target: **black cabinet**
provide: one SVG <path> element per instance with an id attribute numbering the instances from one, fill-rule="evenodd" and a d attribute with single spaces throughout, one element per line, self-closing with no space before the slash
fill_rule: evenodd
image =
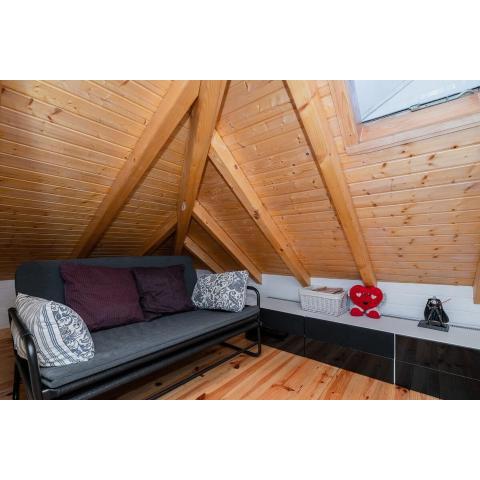
<path id="1" fill-rule="evenodd" d="M 413 390 L 444 399 L 480 399 L 480 351 L 478 350 L 437 342 L 396 335 L 396 384 Z"/>
<path id="2" fill-rule="evenodd" d="M 297 315 L 266 309 L 261 309 L 261 316 L 262 326 L 272 331 L 284 332 L 293 335 L 301 336 L 303 337 L 305 329 L 305 317 Z"/>
<path id="3" fill-rule="evenodd" d="M 389 333 L 307 317 L 305 321 L 305 356 L 347 370 L 387 382 L 394 383 L 394 335 Z"/>
<path id="4" fill-rule="evenodd" d="M 368 353 L 382 356 L 393 359 L 394 357 L 394 335 L 390 333 L 359 327 L 307 317 L 305 320 L 305 337 L 331 343 Z"/>
<path id="5" fill-rule="evenodd" d="M 305 344 L 305 356 L 333 366 L 357 373 L 386 382 L 393 383 L 394 379 L 394 359 L 368 353 L 340 345 L 307 338 Z"/>
<path id="6" fill-rule="evenodd" d="M 430 341 L 310 317 L 303 315 L 298 315 L 267 309 L 261 309 L 262 327 L 262 343 L 273 347 L 320 361 L 327 364 L 430 395 L 444 399 L 480 399 L 480 350 L 456 346 L 444 343 Z M 252 338 L 257 334 L 253 331 L 248 334 Z"/>
<path id="7" fill-rule="evenodd" d="M 261 314 L 262 324 L 262 343 L 280 349 L 320 361 L 324 363 L 382 380 L 393 383 L 394 361 L 394 335 L 373 330 L 297 315 L 262 308 Z"/>

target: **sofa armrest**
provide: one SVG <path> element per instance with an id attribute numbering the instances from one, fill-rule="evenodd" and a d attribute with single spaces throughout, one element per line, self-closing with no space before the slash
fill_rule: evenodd
<path id="1" fill-rule="evenodd" d="M 247 290 L 251 290 L 255 292 L 256 295 L 257 305 L 260 309 L 260 294 L 258 290 L 255 287 L 247 285 Z"/>
<path id="2" fill-rule="evenodd" d="M 29 389 L 33 399 L 43 399 L 42 387 L 35 343 L 32 333 L 28 330 L 18 316 L 15 308 L 10 308 L 8 312 L 10 324 L 15 324 L 20 336 L 20 341 L 22 342 L 27 359 L 28 369 L 29 379 L 22 378 L 26 384 L 27 389 Z"/>

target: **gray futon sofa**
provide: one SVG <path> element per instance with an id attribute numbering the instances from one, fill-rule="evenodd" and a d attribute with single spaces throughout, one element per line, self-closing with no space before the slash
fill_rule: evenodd
<path id="1" fill-rule="evenodd" d="M 14 308 L 9 309 L 10 322 L 15 322 L 20 331 L 27 355 L 26 361 L 15 353 L 15 365 L 13 397 L 18 398 L 20 378 L 25 385 L 28 397 L 34 399 L 45 399 L 66 398 L 77 399 L 92 398 L 166 367 L 210 346 L 221 343 L 233 348 L 233 354 L 156 394 L 151 398 L 157 398 L 166 392 L 242 352 L 256 356 L 260 355 L 260 324 L 259 293 L 252 287 L 247 287 L 257 292 L 257 306 L 246 306 L 243 311 L 236 313 L 217 311 L 197 310 L 165 316 L 145 322 L 131 324 L 91 333 L 95 347 L 95 356 L 89 361 L 66 366 L 42 368 L 38 366 L 33 338 L 18 317 Z M 59 272 L 60 260 L 26 262 L 17 269 L 15 281 L 16 292 L 64 303 L 64 284 Z M 148 257 L 121 257 L 66 260 L 74 263 L 122 268 L 143 267 L 160 267 L 183 264 L 187 290 L 190 296 L 198 279 L 190 257 L 180 256 L 152 256 Z M 225 342 L 232 337 L 253 329 L 257 329 L 256 342 L 245 348 L 239 348 Z M 249 350 L 257 345 L 255 353 Z"/>

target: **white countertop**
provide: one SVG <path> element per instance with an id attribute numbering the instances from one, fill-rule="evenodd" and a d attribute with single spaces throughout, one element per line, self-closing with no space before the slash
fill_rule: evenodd
<path id="1" fill-rule="evenodd" d="M 269 297 L 261 297 L 261 307 L 268 309 L 311 318 L 317 318 L 323 320 L 380 331 L 438 342 L 471 348 L 480 349 L 480 330 L 475 330 L 452 326 L 450 326 L 450 330 L 446 332 L 418 327 L 418 321 L 410 319 L 383 316 L 379 319 L 371 319 L 365 316 L 361 317 L 354 317 L 347 313 L 337 317 L 329 315 L 311 312 L 302 310 L 299 302 L 276 299 Z"/>

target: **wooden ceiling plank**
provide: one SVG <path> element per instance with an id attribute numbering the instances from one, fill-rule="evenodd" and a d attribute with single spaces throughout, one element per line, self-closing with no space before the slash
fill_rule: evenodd
<path id="1" fill-rule="evenodd" d="M 215 127 L 223 100 L 227 81 L 201 81 L 198 99 L 192 113 L 190 136 L 188 141 L 178 199 L 178 220 L 174 251 L 176 255 L 180 254 L 190 225 L 194 204 L 197 198 L 206 163 L 212 136 Z"/>
<path id="2" fill-rule="evenodd" d="M 356 264 L 363 282 L 367 285 L 376 285 L 376 280 L 375 274 L 360 224 L 357 216 L 341 164 L 340 158 L 316 86 L 310 81 L 286 81 L 287 85 L 312 148 L 318 169 L 323 179 L 336 213 L 352 252 Z"/>
<path id="3" fill-rule="evenodd" d="M 189 237 L 187 236 L 184 241 L 184 245 L 187 250 L 194 255 L 200 260 L 215 273 L 221 273 L 225 270 L 204 250 L 194 241 Z"/>
<path id="4" fill-rule="evenodd" d="M 196 201 L 193 210 L 193 217 L 238 261 L 250 274 L 255 281 L 260 284 L 262 283 L 262 273 L 252 261 L 238 246 L 228 234 L 207 211 L 200 202 Z"/>
<path id="5" fill-rule="evenodd" d="M 152 166 L 159 152 L 166 143 L 173 132 L 188 111 L 198 95 L 199 81 L 175 81 L 160 104 L 158 109 L 145 129 L 115 180 L 110 190 L 105 197 L 72 253 L 71 257 L 83 257 L 89 255 L 128 200 L 130 196 L 147 172 Z"/>
<path id="6" fill-rule="evenodd" d="M 310 275 L 300 261 L 296 253 L 291 244 L 277 225 L 251 185 L 246 176 L 223 141 L 219 133 L 215 131 L 212 139 L 212 143 L 209 154 L 210 158 L 215 166 L 226 182 L 235 194 L 241 203 L 263 233 L 274 249 L 297 279 L 301 285 L 305 286 L 310 284 Z"/>
<path id="7" fill-rule="evenodd" d="M 135 254 L 140 256 L 147 255 L 156 250 L 168 237 L 174 233 L 177 223 L 177 218 L 176 214 L 172 214 L 155 230 L 149 238 L 140 248 Z"/>

